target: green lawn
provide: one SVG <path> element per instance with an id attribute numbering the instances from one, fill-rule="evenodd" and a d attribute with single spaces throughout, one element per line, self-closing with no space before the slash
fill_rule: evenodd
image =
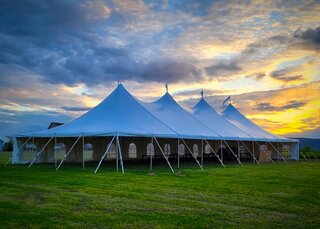
<path id="1" fill-rule="evenodd" d="M 194 165 L 185 165 L 180 171 L 180 175 L 172 175 L 167 166 L 155 167 L 155 176 L 148 175 L 148 166 L 136 166 L 127 168 L 124 175 L 115 173 L 113 168 L 103 167 L 95 176 L 93 172 L 94 168 L 90 167 L 83 171 L 80 166 L 63 165 L 57 173 L 52 165 L 36 165 L 28 169 L 23 165 L 9 165 L 5 168 L 2 167 L 9 154 L 0 152 L 0 228 L 25 228 L 70 227 L 93 228 L 181 228 L 244 227 L 302 228 L 300 227 L 320 228 L 320 161 L 315 161 L 257 165 L 247 164 L 243 167 L 236 165 L 227 165 L 226 169 L 218 165 L 206 165 L 204 172 Z"/>

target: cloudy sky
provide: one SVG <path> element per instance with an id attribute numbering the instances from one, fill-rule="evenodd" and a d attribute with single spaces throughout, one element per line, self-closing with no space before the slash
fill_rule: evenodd
<path id="1" fill-rule="evenodd" d="M 96 105 L 111 92 L 119 79 L 129 91 L 140 99 L 146 101 L 151 101 L 163 95 L 165 82 L 169 83 L 169 91 L 179 103 L 185 107 L 194 105 L 200 97 L 200 90 L 203 89 L 207 100 L 216 110 L 221 111 L 223 99 L 231 94 L 233 104 L 252 120 L 273 133 L 290 136 L 320 137 L 320 0 L 252 1 L 248 0 L 238 1 L 137 1 L 115 0 L 106 1 L 52 0 L 0 0 L 0 136 L 46 128 L 51 121 L 66 122 L 82 114 Z"/>

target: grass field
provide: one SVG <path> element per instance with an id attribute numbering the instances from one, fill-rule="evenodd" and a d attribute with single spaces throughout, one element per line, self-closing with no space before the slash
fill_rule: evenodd
<path id="1" fill-rule="evenodd" d="M 59 171 L 55 171 L 53 165 L 36 165 L 28 169 L 23 165 L 9 165 L 5 168 L 2 167 L 9 154 L 5 153 L 0 153 L 1 166 L 0 171 L 0 228 L 36 228 L 59 227 L 102 228 L 199 228 L 225 227 L 320 228 L 320 161 L 315 161 L 257 165 L 247 164 L 243 167 L 236 165 L 227 165 L 227 169 L 217 165 L 206 165 L 204 172 L 194 165 L 183 166 L 178 175 L 172 175 L 168 167 L 164 166 L 155 168 L 156 175 L 148 175 L 148 167 L 138 166 L 126 168 L 125 175 L 115 173 L 113 168 L 103 167 L 95 176 L 93 172 L 94 168 L 90 167 L 83 171 L 80 166 L 63 165 Z"/>

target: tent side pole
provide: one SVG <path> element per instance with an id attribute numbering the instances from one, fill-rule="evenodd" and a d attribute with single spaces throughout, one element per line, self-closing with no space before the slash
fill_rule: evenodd
<path id="1" fill-rule="evenodd" d="M 119 136 L 117 135 L 118 146 L 118 150 L 120 161 L 121 168 L 122 170 L 122 174 L 124 174 L 124 167 L 123 163 L 122 154 L 120 143 Z"/>
<path id="2" fill-rule="evenodd" d="M 107 154 L 110 148 L 111 148 L 111 144 L 112 144 L 115 138 L 115 136 L 113 136 L 113 137 L 107 148 L 105 152 L 102 156 L 97 167 L 96 168 L 94 172 L 96 174 L 103 160 Z"/>
<path id="3" fill-rule="evenodd" d="M 39 155 L 43 152 L 46 147 L 50 142 L 53 138 L 53 136 L 52 136 L 41 150 L 41 151 L 38 152 L 28 167 L 29 169 L 31 167 Z"/>
<path id="4" fill-rule="evenodd" d="M 213 152 L 220 162 L 223 167 L 225 167 L 224 163 L 222 161 L 218 155 L 210 145 L 208 141 L 205 139 L 204 138 L 205 141 Z"/>
<path id="5" fill-rule="evenodd" d="M 85 167 L 85 162 L 84 153 L 85 153 L 84 150 L 85 152 L 84 147 L 85 146 L 84 135 L 82 138 L 82 167 L 84 171 Z"/>
<path id="6" fill-rule="evenodd" d="M 203 168 L 193 153 L 188 146 L 184 139 L 181 138 L 181 139 L 190 153 L 192 155 L 196 162 L 203 171 Z"/>
<path id="7" fill-rule="evenodd" d="M 223 160 L 223 149 L 221 147 L 221 156 L 220 154 L 221 157 L 222 162 Z M 220 140 L 220 146 L 222 146 L 222 140 Z"/>
<path id="8" fill-rule="evenodd" d="M 240 147 L 239 140 L 237 141 L 238 147 L 238 156 L 239 160 L 241 160 L 240 149 Z"/>
<path id="9" fill-rule="evenodd" d="M 235 157 L 240 165 L 243 166 L 243 165 L 237 156 L 228 144 L 224 139 L 223 140 L 226 144 L 229 149 Z"/>
<path id="10" fill-rule="evenodd" d="M 203 158 L 204 154 L 203 149 L 203 139 L 201 139 L 201 166 L 203 167 L 204 162 Z"/>
<path id="11" fill-rule="evenodd" d="M 152 171 L 152 166 L 153 160 L 152 162 L 153 156 L 153 155 L 155 152 L 152 153 L 152 151 L 150 151 L 150 171 Z M 153 136 L 151 139 L 151 143 L 153 147 L 153 151 L 154 151 L 153 140 Z"/>
<path id="12" fill-rule="evenodd" d="M 278 152 L 280 152 L 280 143 L 278 142 L 277 144 Z M 280 160 L 279 155 L 278 153 L 278 159 L 277 157 L 278 161 Z"/>
<path id="13" fill-rule="evenodd" d="M 31 136 L 27 138 L 27 139 L 18 150 L 17 153 L 19 154 L 21 150 L 28 141 L 30 140 Z M 10 158 L 9 156 L 9 158 L 6 163 L 5 163 L 3 167 L 6 167 L 9 163 L 11 159 L 12 161 L 13 156 L 12 154 Z"/>
<path id="14" fill-rule="evenodd" d="M 60 168 L 62 164 L 68 156 L 73 149 L 74 147 L 77 143 L 81 137 L 82 136 L 79 136 L 70 149 L 67 153 L 67 155 L 66 153 L 60 163 L 56 169 L 56 171 Z"/>
<path id="15" fill-rule="evenodd" d="M 256 159 L 254 155 L 245 144 L 242 140 L 240 140 L 244 146 L 246 148 L 253 158 L 253 163 L 257 162 L 259 164 L 260 166 L 260 164 L 257 159 Z"/>
<path id="16" fill-rule="evenodd" d="M 179 170 L 180 165 L 180 161 L 179 148 L 180 144 L 179 140 L 180 140 L 178 137 L 178 146 L 177 150 L 178 148 L 177 153 L 177 166 Z"/>
<path id="17" fill-rule="evenodd" d="M 56 153 L 56 152 L 55 148 L 57 144 L 57 139 L 55 135 L 55 139 L 54 152 L 54 157 L 55 165 L 55 169 L 57 166 Z"/>
<path id="18" fill-rule="evenodd" d="M 168 165 L 169 165 L 169 166 L 171 170 L 173 174 L 174 172 L 174 171 L 167 157 L 164 153 L 158 141 L 155 137 L 153 137 L 157 144 L 162 154 L 166 160 Z"/>
<path id="19" fill-rule="evenodd" d="M 270 140 L 269 142 L 271 146 L 272 146 L 274 150 L 277 150 L 275 151 L 279 154 L 277 155 L 280 155 L 283 160 L 287 163 L 287 161 L 279 151 L 275 148 L 271 142 Z"/>
<path id="20" fill-rule="evenodd" d="M 116 171 L 118 174 L 119 167 L 119 165 L 118 160 L 119 160 L 118 153 L 119 155 L 118 146 L 118 135 L 116 138 Z"/>

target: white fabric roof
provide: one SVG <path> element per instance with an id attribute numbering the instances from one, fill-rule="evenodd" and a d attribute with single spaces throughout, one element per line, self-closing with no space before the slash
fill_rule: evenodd
<path id="1" fill-rule="evenodd" d="M 177 138 L 179 136 L 174 131 L 164 124 L 142 106 L 140 102 L 135 99 L 123 86 L 122 84 L 119 84 L 117 88 L 104 100 L 98 105 L 80 117 L 66 124 L 47 130 L 16 136 L 35 136 L 39 137 L 54 136 L 77 136 L 81 135 L 88 136 L 97 135 L 106 136 L 118 134 L 120 136 L 152 136 Z"/>
<path id="2" fill-rule="evenodd" d="M 176 132 L 180 135 L 181 138 L 204 139 L 202 138 L 211 139 L 221 139 L 221 136 L 214 131 L 207 127 L 207 126 L 200 122 L 188 112 L 181 107 L 172 97 L 169 93 L 167 93 L 157 101 L 150 103 L 144 103 L 144 106 L 159 119 L 164 123 L 172 128 Z"/>
<path id="3" fill-rule="evenodd" d="M 167 93 L 158 100 L 152 103 L 143 103 L 133 97 L 120 83 L 115 90 L 104 100 L 98 105 L 80 117 L 65 124 L 51 129 L 35 132 L 23 134 L 17 134 L 16 137 L 27 137 L 31 136 L 38 137 L 49 137 L 53 136 L 62 137 L 89 136 L 130 136 L 176 138 L 201 139 L 215 139 L 236 140 L 240 138 L 243 140 L 252 140 L 253 138 L 258 141 L 293 141 L 288 139 L 276 136 L 269 133 L 246 118 L 235 108 L 230 104 L 223 113 L 223 117 L 218 114 L 203 98 L 193 109 L 195 114 L 193 115 L 185 110 Z M 230 122 L 225 119 L 226 117 Z"/>
<path id="4" fill-rule="evenodd" d="M 195 106 L 191 108 L 193 112 L 194 117 L 209 127 L 209 128 L 214 130 L 221 136 L 226 140 L 253 140 L 253 138 L 227 120 L 219 114 L 206 102 L 204 98 L 201 98 L 201 99 Z"/>
<path id="5" fill-rule="evenodd" d="M 244 131 L 249 135 L 254 138 L 258 141 L 267 141 L 276 142 L 283 141 L 292 142 L 296 140 L 289 139 L 271 134 L 265 130 L 248 119 L 241 113 L 231 104 L 229 104 L 223 112 L 222 115 L 239 128 Z"/>

